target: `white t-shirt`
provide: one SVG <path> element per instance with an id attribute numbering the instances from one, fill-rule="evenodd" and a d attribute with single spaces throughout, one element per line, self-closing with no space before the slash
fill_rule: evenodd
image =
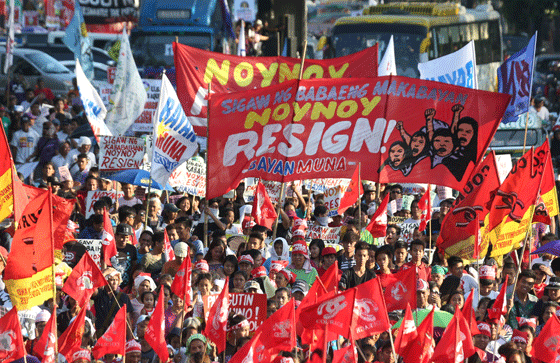
<path id="1" fill-rule="evenodd" d="M 68 157 L 71 161 L 72 168 L 71 172 L 73 173 L 79 169 L 77 165 L 77 160 L 78 156 L 82 153 L 77 149 L 73 149 L 69 151 Z M 96 158 L 94 154 L 90 151 L 87 154 L 89 160 L 88 164 L 86 168 L 87 170 L 91 169 L 92 166 L 96 166 Z"/>
<path id="2" fill-rule="evenodd" d="M 15 146 L 17 150 L 15 161 L 16 164 L 20 164 L 25 163 L 27 158 L 33 153 L 35 149 L 40 136 L 37 132 L 30 128 L 28 132 L 24 132 L 23 130 L 19 130 L 14 133 L 10 145 Z"/>
<path id="3" fill-rule="evenodd" d="M 60 180 L 60 176 L 59 169 L 60 166 L 65 166 L 69 167 L 72 163 L 72 159 L 67 154 L 66 158 L 59 154 L 54 156 L 51 160 L 55 167 L 55 173 L 56 177 Z"/>
<path id="4" fill-rule="evenodd" d="M 133 199 L 127 200 L 123 197 L 122 197 L 118 199 L 119 207 L 123 206 L 127 206 L 131 207 L 137 204 L 142 204 L 142 201 L 136 197 L 131 198 Z"/>

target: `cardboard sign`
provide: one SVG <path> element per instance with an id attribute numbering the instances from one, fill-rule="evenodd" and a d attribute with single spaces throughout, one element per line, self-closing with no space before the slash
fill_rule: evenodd
<path id="1" fill-rule="evenodd" d="M 174 170 L 169 179 L 169 184 L 177 190 L 188 194 L 204 198 L 206 189 L 206 164 L 202 158 L 191 158 Z"/>
<path id="2" fill-rule="evenodd" d="M 145 151 L 144 140 L 140 138 L 119 136 L 100 136 L 100 143 L 99 168 L 102 171 L 115 171 L 131 169 L 139 169 L 143 162 L 144 153 Z"/>
<path id="3" fill-rule="evenodd" d="M 249 322 L 250 330 L 251 333 L 255 332 L 256 330 L 263 322 L 267 317 L 267 299 L 266 294 L 233 293 L 232 293 L 229 294 L 230 302 L 229 310 L 246 317 Z M 204 317 L 207 322 L 210 308 L 216 301 L 219 296 L 220 295 L 216 294 L 215 295 L 203 296 Z"/>
<path id="4" fill-rule="evenodd" d="M 69 181 L 73 181 L 73 179 L 68 167 L 69 166 L 63 165 L 65 166 L 60 166 L 58 169 L 60 177 L 60 182 Z"/>
<path id="5" fill-rule="evenodd" d="M 338 244 L 340 239 L 340 235 L 341 227 L 325 227 L 314 225 L 310 225 L 308 229 L 306 239 L 310 241 L 310 240 L 315 239 L 321 239 L 326 243 L 334 244 Z"/>
<path id="6" fill-rule="evenodd" d="M 84 246 L 96 264 L 100 267 L 101 254 L 101 250 L 102 246 L 101 240 L 97 239 L 77 239 L 76 241 Z"/>
<path id="7" fill-rule="evenodd" d="M 324 178 L 322 179 L 314 179 L 310 180 L 310 183 L 305 186 L 315 192 L 322 193 L 326 190 L 326 189 L 334 187 L 341 184 L 345 183 L 345 185 L 348 185 L 349 181 L 349 179 L 338 179 L 328 178 Z"/>
<path id="8" fill-rule="evenodd" d="M 113 201 L 113 203 L 119 198 L 125 194 L 121 191 L 117 192 L 114 190 L 108 191 L 96 190 L 94 191 L 88 191 L 86 199 L 86 218 L 89 218 L 94 212 L 93 208 L 93 204 L 102 197 L 109 196 Z"/>
<path id="9" fill-rule="evenodd" d="M 346 183 L 335 186 L 336 187 L 329 188 L 324 191 L 324 205 L 328 208 L 328 217 L 336 216 L 338 213 L 339 204 L 340 200 L 343 196 L 348 186 L 349 180 L 346 180 Z"/>
<path id="10" fill-rule="evenodd" d="M 143 79 L 143 83 L 147 93 L 147 98 L 144 110 L 141 115 L 137 118 L 135 122 L 132 126 L 132 131 L 137 132 L 147 132 L 152 133 L 153 129 L 152 118 L 156 111 L 159 100 L 161 85 L 161 80 L 153 79 Z"/>

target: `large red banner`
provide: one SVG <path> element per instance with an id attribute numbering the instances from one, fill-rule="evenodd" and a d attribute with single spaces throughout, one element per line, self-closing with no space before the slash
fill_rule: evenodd
<path id="1" fill-rule="evenodd" d="M 185 113 L 197 134 L 202 136 L 206 136 L 207 112 L 207 101 L 208 85 L 211 81 L 211 93 L 227 93 L 245 91 L 279 84 L 291 80 L 298 79 L 301 66 L 301 59 L 285 57 L 243 57 L 207 51 L 176 43 L 173 43 L 174 60 L 176 71 L 177 94 Z M 377 77 L 378 47 L 375 45 L 357 53 L 343 57 L 321 60 L 305 59 L 302 79 Z"/>
<path id="2" fill-rule="evenodd" d="M 291 81 L 275 86 L 238 93 L 213 95 L 210 100 L 210 118 L 208 149 L 208 181 L 207 198 L 219 197 L 235 187 L 242 178 L 253 177 L 280 182 L 318 178 L 350 178 L 357 164 L 361 162 L 361 178 L 380 182 L 433 183 L 460 189 L 484 154 L 496 130 L 511 96 L 404 77 L 387 76 L 368 79 L 334 79 Z"/>

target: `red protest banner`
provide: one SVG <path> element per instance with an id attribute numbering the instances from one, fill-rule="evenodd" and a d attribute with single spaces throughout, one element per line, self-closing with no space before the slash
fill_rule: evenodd
<path id="1" fill-rule="evenodd" d="M 435 82 L 395 76 L 370 79 L 334 79 L 291 81 L 276 86 L 246 91 L 241 94 L 214 94 L 210 100 L 212 120 L 209 127 L 209 166 L 207 198 L 219 197 L 236 186 L 240 180 L 247 177 L 259 177 L 265 180 L 286 181 L 317 178 L 350 178 L 358 162 L 362 162 L 362 179 L 384 182 L 405 182 L 419 183 L 437 179 L 439 184 L 459 189 L 484 154 L 497 128 L 510 96 Z"/>
<path id="2" fill-rule="evenodd" d="M 99 167 L 100 171 L 116 171 L 130 169 L 140 169 L 142 165 L 145 149 L 144 140 L 140 138 L 119 136 L 100 136 L 100 144 Z"/>
<path id="3" fill-rule="evenodd" d="M 212 82 L 212 91 L 216 93 L 225 93 L 245 91 L 275 85 L 298 78 L 301 65 L 301 59 L 285 57 L 241 57 L 207 51 L 173 42 L 174 61 L 176 70 L 177 93 L 185 113 L 197 134 L 204 134 L 207 121 L 207 96 L 208 84 Z M 306 59 L 302 76 L 303 79 L 318 78 L 342 78 L 377 77 L 378 49 L 376 45 L 362 51 L 344 57 L 321 60 Z"/>
<path id="4" fill-rule="evenodd" d="M 250 332 L 252 333 L 256 331 L 259 326 L 263 323 L 267 316 L 267 301 L 266 294 L 233 293 L 229 293 L 229 297 L 230 301 L 229 310 L 246 317 L 250 325 Z M 203 296 L 203 303 L 205 320 L 208 320 L 208 315 L 211 307 L 216 301 L 219 295 Z"/>

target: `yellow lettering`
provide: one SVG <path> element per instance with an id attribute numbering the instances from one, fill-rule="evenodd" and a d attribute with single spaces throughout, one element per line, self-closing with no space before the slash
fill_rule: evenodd
<path id="1" fill-rule="evenodd" d="M 338 106 L 337 111 L 337 116 L 340 118 L 346 118 L 350 117 L 355 114 L 358 108 L 357 102 L 353 100 L 348 100 L 344 101 Z"/>
<path id="2" fill-rule="evenodd" d="M 270 65 L 270 68 L 267 69 L 266 66 L 261 63 L 257 63 L 256 66 L 258 70 L 259 70 L 263 77 L 263 79 L 261 83 L 261 87 L 266 87 L 270 86 L 275 75 L 278 69 L 278 63 L 275 62 Z"/>
<path id="3" fill-rule="evenodd" d="M 312 65 L 308 67 L 304 71 L 302 79 L 310 79 L 312 75 L 316 75 L 314 77 L 319 79 L 324 77 L 323 76 L 324 71 L 322 67 L 318 65 Z"/>
<path id="4" fill-rule="evenodd" d="M 364 111 L 363 109 L 362 114 L 364 116 L 368 116 L 371 112 L 377 105 L 381 99 L 381 97 L 380 96 L 376 96 L 370 101 L 366 98 L 365 97 L 360 99 L 361 102 L 364 107 Z"/>
<path id="5" fill-rule="evenodd" d="M 274 111 L 272 115 L 272 118 L 276 121 L 281 121 L 285 119 L 290 113 L 290 107 L 289 105 L 284 103 L 277 106 Z"/>
<path id="6" fill-rule="evenodd" d="M 234 79 L 239 86 L 241 87 L 245 87 L 251 84 L 253 80 L 253 77 L 254 73 L 253 68 L 251 64 L 247 62 L 241 62 L 235 67 L 234 72 Z M 247 76 L 243 77 L 243 71 L 246 70 L 246 75 Z"/>
<path id="7" fill-rule="evenodd" d="M 299 104 L 298 103 L 294 103 L 293 105 L 294 109 L 294 114 L 293 121 L 295 122 L 299 122 L 307 113 L 310 109 L 311 107 L 311 103 L 306 103 L 300 108 Z"/>
<path id="8" fill-rule="evenodd" d="M 257 113 L 253 111 L 249 112 L 246 118 L 245 123 L 244 125 L 246 129 L 249 129 L 253 127 L 255 122 L 257 122 L 263 126 L 267 124 L 270 118 L 271 111 L 272 110 L 268 108 L 263 111 L 262 116 Z"/>
<path id="9" fill-rule="evenodd" d="M 315 102 L 313 108 L 311 116 L 311 120 L 315 120 L 319 119 L 320 115 L 323 114 L 325 118 L 330 119 L 332 119 L 336 110 L 337 103 L 334 101 L 330 101 L 328 107 L 326 107 L 320 102 Z"/>
<path id="10" fill-rule="evenodd" d="M 345 72 L 349 66 L 349 63 L 345 63 L 337 72 L 334 66 L 335 65 L 330 65 L 329 68 L 329 74 L 331 78 L 342 78 Z"/>
<path id="11" fill-rule="evenodd" d="M 228 81 L 229 75 L 230 60 L 225 60 L 220 67 L 215 60 L 211 58 L 208 60 L 204 75 L 203 81 L 208 84 L 212 81 L 214 75 L 221 85 L 226 85 Z"/>
<path id="12" fill-rule="evenodd" d="M 298 79 L 301 65 L 299 64 L 294 64 L 294 68 L 290 71 L 288 64 L 284 63 L 283 62 L 280 66 L 279 73 L 279 83 L 281 83 L 285 81 L 286 80 Z"/>

